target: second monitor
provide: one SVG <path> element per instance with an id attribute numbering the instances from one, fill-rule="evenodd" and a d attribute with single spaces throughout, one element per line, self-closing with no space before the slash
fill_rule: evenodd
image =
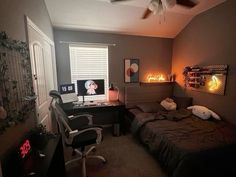
<path id="1" fill-rule="evenodd" d="M 88 96 L 97 95 L 101 95 L 105 94 L 105 92 L 104 79 L 93 79 L 95 80 L 89 79 L 91 80 L 77 80 L 77 87 L 78 95 L 81 96 Z"/>

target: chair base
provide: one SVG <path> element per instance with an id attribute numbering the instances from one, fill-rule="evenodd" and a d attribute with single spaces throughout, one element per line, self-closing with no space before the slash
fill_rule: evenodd
<path id="1" fill-rule="evenodd" d="M 82 160 L 82 171 L 83 177 L 86 177 L 86 159 L 92 158 L 93 159 L 98 159 L 102 160 L 103 163 L 106 163 L 107 162 L 105 158 L 103 156 L 95 155 L 89 155 L 90 152 L 97 149 L 94 147 L 96 146 L 92 146 L 87 152 L 82 151 L 84 152 L 82 152 L 77 149 L 74 149 L 75 152 L 80 155 L 80 157 L 70 160 L 65 163 L 66 166 L 70 164 L 79 160 Z"/>

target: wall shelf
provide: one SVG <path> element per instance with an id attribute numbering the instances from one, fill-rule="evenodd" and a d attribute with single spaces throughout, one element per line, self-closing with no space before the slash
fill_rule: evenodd
<path id="1" fill-rule="evenodd" d="M 170 81 L 164 81 L 160 82 L 140 82 L 140 85 L 158 85 L 169 84 L 173 84 L 176 82 Z"/>

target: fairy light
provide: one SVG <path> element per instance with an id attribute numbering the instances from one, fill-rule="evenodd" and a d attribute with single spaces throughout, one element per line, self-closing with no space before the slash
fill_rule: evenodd
<path id="1" fill-rule="evenodd" d="M 148 74 L 147 79 L 148 82 L 158 82 L 165 81 L 166 80 L 163 74 Z"/>

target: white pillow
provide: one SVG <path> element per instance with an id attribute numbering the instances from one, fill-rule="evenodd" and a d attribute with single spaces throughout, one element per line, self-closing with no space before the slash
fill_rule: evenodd
<path id="1" fill-rule="evenodd" d="M 192 110 L 192 113 L 202 119 L 205 120 L 210 119 L 208 118 L 212 117 L 218 120 L 221 120 L 220 116 L 218 115 L 214 112 L 206 107 L 197 105 L 193 105 L 195 106 L 191 106 L 186 109 L 188 109 Z"/>
<path id="2" fill-rule="evenodd" d="M 175 102 L 174 103 L 173 99 L 167 98 L 164 100 L 160 102 L 162 103 L 160 103 L 165 109 L 169 111 L 174 110 L 176 110 L 177 106 Z"/>

